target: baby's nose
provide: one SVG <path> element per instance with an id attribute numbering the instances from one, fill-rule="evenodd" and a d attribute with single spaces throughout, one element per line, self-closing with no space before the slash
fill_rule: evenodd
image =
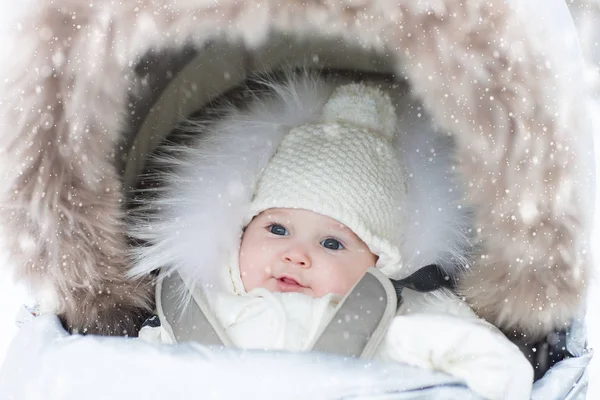
<path id="1" fill-rule="evenodd" d="M 311 264 L 310 258 L 307 251 L 300 246 L 295 246 L 290 248 L 284 253 L 283 257 L 285 262 L 299 266 L 303 268 L 310 268 Z"/>

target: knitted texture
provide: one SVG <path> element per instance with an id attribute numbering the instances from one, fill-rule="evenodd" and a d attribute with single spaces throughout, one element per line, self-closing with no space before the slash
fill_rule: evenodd
<path id="1" fill-rule="evenodd" d="M 325 105 L 323 111 L 324 122 L 346 122 L 372 130 L 372 133 L 381 133 L 391 140 L 393 140 L 397 119 L 394 108 L 388 95 L 373 87 L 361 84 L 354 83 L 338 87 L 334 92 L 329 100 Z"/>
<path id="2" fill-rule="evenodd" d="M 372 253 L 379 257 L 376 267 L 392 279 L 398 276 L 402 265 L 399 247 L 403 230 L 406 194 L 404 169 L 399 156 L 392 146 L 396 119 L 395 112 L 388 95 L 374 88 L 353 84 L 338 88 L 324 107 L 324 123 L 304 125 L 293 129 L 286 135 L 260 180 L 251 207 L 251 217 L 271 208 L 289 208 L 309 210 L 334 219 L 347 226 L 366 243 Z"/>

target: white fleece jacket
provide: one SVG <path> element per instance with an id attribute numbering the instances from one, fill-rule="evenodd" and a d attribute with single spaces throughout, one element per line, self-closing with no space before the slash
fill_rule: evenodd
<path id="1" fill-rule="evenodd" d="M 407 289 L 403 290 L 403 302 L 378 348 L 374 360 L 401 362 L 420 367 L 444 372 L 462 379 L 473 391 L 487 399 L 529 399 L 533 380 L 533 369 L 521 351 L 495 327 L 477 317 L 469 307 L 450 291 L 442 290 L 424 294 Z M 299 293 L 275 293 L 262 289 L 256 289 L 243 296 L 224 293 L 213 295 L 211 299 L 213 310 L 234 345 L 248 349 L 272 349 L 298 351 L 309 351 L 318 334 L 334 313 L 340 297 L 335 295 L 313 298 Z M 139 336 L 147 340 L 174 343 L 166 330 L 144 328 Z"/>

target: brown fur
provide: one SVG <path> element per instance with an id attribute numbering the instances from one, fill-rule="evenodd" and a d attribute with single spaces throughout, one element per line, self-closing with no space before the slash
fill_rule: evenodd
<path id="1" fill-rule="evenodd" d="M 2 103 L 2 177 L 1 212 L 2 225 L 10 231 L 9 242 L 17 277 L 30 283 L 34 290 L 44 289 L 49 282 L 54 291 L 52 302 L 57 302 L 58 312 L 68 327 L 81 332 L 111 334 L 135 333 L 140 324 L 140 316 L 151 308 L 151 286 L 146 282 L 130 282 L 125 277 L 127 262 L 122 217 L 122 192 L 112 155 L 118 136 L 125 98 L 115 93 L 115 85 L 119 86 L 120 70 L 109 62 L 104 63 L 102 54 L 96 56 L 95 65 L 85 59 L 83 37 L 78 37 L 77 24 L 93 24 L 92 16 L 86 17 L 87 5 L 82 5 L 82 10 L 73 3 L 70 11 L 77 12 L 79 18 L 75 24 L 67 12 L 48 7 L 30 21 L 26 28 L 47 27 L 52 31 L 39 33 L 45 40 L 30 39 L 21 50 L 30 57 L 26 70 L 15 71 L 4 93 L 10 101 Z"/>
<path id="2" fill-rule="evenodd" d="M 1 143 L 0 222 L 9 233 L 10 256 L 16 267 L 16 274 L 38 288 L 48 284 L 56 291 L 59 311 L 70 328 L 116 334 L 132 330 L 132 324 L 149 305 L 151 286 L 146 282 L 129 282 L 123 277 L 128 264 L 122 222 L 121 188 L 112 157 L 127 110 L 126 96 L 137 88 L 131 68 L 149 48 L 179 48 L 189 41 L 201 45 L 215 36 L 238 40 L 250 48 L 265 42 L 272 29 L 301 36 L 316 33 L 387 51 L 398 61 L 398 74 L 409 77 L 415 90 L 439 123 L 454 133 L 469 202 L 477 207 L 477 224 L 481 253 L 460 282 L 460 291 L 480 315 L 503 328 L 539 336 L 570 321 L 584 293 L 589 261 L 579 231 L 584 217 L 577 201 L 578 189 L 571 181 L 577 155 L 570 142 L 578 132 L 577 116 L 559 102 L 575 98 L 557 79 L 551 67 L 545 66 L 536 43 L 506 4 L 499 0 L 438 0 L 426 5 L 411 0 L 367 1 L 275 1 L 253 2 L 154 1 L 94 2 L 93 8 L 77 0 L 63 0 L 40 4 L 17 39 L 20 46 L 14 68 L 8 69 L 0 91 L 4 97 L 0 106 Z M 558 123 L 553 113 L 560 112 L 566 123 Z"/>

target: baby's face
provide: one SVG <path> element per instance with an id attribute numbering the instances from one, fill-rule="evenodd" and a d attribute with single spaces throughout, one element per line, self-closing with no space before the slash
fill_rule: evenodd
<path id="1" fill-rule="evenodd" d="M 366 244 L 346 226 L 332 219 L 310 211 L 284 208 L 275 208 L 264 211 L 255 217 L 247 227 L 242 239 L 239 260 L 241 277 L 247 292 L 260 287 L 273 292 L 299 292 L 315 297 L 321 297 L 330 292 L 344 296 L 364 274 L 368 268 L 375 265 L 377 257 L 371 253 Z"/>

